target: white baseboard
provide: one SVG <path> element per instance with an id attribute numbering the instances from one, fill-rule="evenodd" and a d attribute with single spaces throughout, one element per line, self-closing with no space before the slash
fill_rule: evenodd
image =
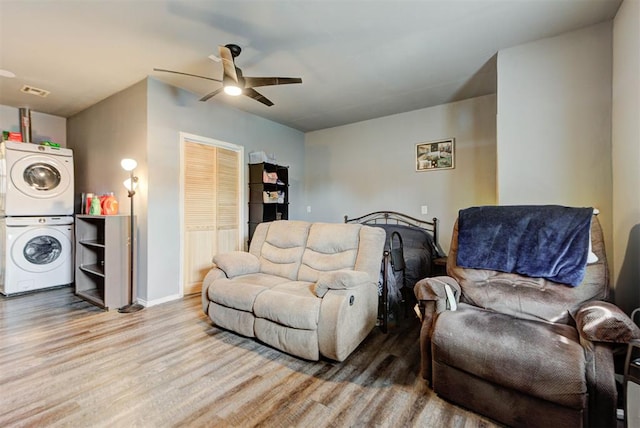
<path id="1" fill-rule="evenodd" d="M 143 299 L 137 299 L 137 302 L 141 304 L 146 307 L 154 306 L 157 305 L 171 301 L 181 299 L 183 296 L 179 294 L 174 294 L 176 295 L 172 295 L 149 301 L 147 301 Z"/>

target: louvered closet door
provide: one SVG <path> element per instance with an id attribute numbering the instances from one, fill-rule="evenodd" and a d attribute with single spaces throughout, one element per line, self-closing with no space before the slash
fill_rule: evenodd
<path id="1" fill-rule="evenodd" d="M 234 151 L 209 145 L 190 142 L 185 142 L 184 153 L 184 239 L 184 294 L 200 293 L 202 281 L 211 267 L 212 256 L 218 253 L 239 249 L 239 170 L 239 154 Z"/>

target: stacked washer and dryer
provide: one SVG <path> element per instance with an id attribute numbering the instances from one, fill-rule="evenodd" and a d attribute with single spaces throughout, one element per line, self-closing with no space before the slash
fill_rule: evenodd
<path id="1" fill-rule="evenodd" d="M 72 150 L 35 144 L 6 141 L 0 144 L 0 292 L 5 296 L 73 283 L 73 241 L 74 171 Z"/>

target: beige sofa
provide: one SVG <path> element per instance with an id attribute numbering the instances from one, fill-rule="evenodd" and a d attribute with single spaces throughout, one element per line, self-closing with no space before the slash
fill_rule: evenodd
<path id="1" fill-rule="evenodd" d="M 248 337 L 253 337 L 275 348 L 305 359 L 318 360 L 321 356 L 342 362 L 362 341 L 375 326 L 378 306 L 377 284 L 386 233 L 382 229 L 356 224 L 311 223 L 299 221 L 276 221 L 258 225 L 251 242 L 249 252 L 233 252 L 217 255 L 213 260 L 215 266 L 205 277 L 202 288 L 202 302 L 204 311 L 216 325 Z"/>

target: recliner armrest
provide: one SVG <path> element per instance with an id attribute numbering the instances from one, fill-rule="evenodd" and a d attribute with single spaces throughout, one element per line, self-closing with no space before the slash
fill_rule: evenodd
<path id="1" fill-rule="evenodd" d="M 432 371 L 431 344 L 431 336 L 434 322 L 438 314 L 447 310 L 452 307 L 451 297 L 449 297 L 446 289 L 447 285 L 452 292 L 453 296 L 453 306 L 458 304 L 461 292 L 461 287 L 454 278 L 447 276 L 426 278 L 418 281 L 414 287 L 414 293 L 420 305 L 421 310 L 422 322 L 420 337 L 421 361 L 421 374 L 428 382 L 432 381 L 431 375 Z"/>
<path id="2" fill-rule="evenodd" d="M 461 293 L 461 287 L 454 278 L 447 276 L 441 276 L 422 279 L 414 285 L 414 291 L 416 298 L 420 301 L 435 301 L 435 312 L 439 313 L 454 307 L 459 301 Z M 452 292 L 454 300 L 451 300 L 451 295 L 447 293 L 446 286 L 448 286 Z"/>
<path id="3" fill-rule="evenodd" d="M 633 339 L 640 339 L 640 330 L 626 314 L 616 306 L 610 303 L 602 301 L 590 301 L 585 303 L 579 308 L 574 316 L 576 327 L 582 338 L 594 342 L 623 343 L 627 343 Z"/>
<path id="4" fill-rule="evenodd" d="M 361 271 L 339 270 L 340 271 L 322 272 L 319 276 L 315 286 L 315 293 L 318 297 L 322 297 L 331 289 L 339 290 L 353 288 L 371 281 L 370 280 L 369 275 L 365 272 Z"/>
<path id="5" fill-rule="evenodd" d="M 260 261 L 256 256 L 250 253 L 241 251 L 232 251 L 215 255 L 212 260 L 215 265 L 226 274 L 229 279 L 240 275 L 244 275 L 259 272 L 260 268 Z"/>

